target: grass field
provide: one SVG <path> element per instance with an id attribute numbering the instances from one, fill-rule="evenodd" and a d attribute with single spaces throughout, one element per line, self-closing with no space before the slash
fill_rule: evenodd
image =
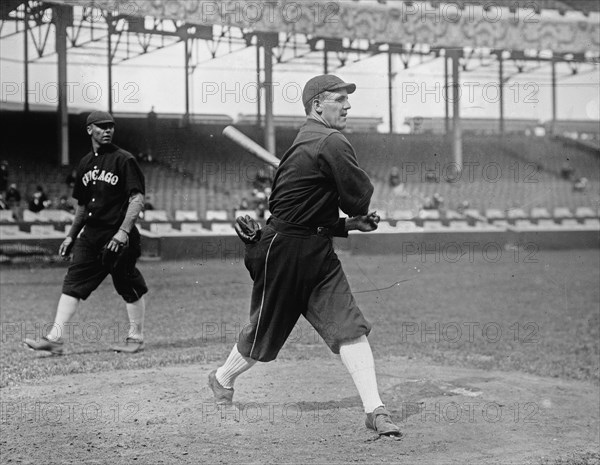
<path id="1" fill-rule="evenodd" d="M 376 357 L 404 355 L 413 358 L 422 358 L 436 363 L 489 369 L 516 370 L 539 375 L 599 382 L 598 364 L 600 255 L 596 249 L 579 251 L 539 252 L 532 256 L 519 256 L 508 250 L 497 263 L 476 254 L 451 263 L 433 255 L 403 259 L 397 256 L 379 257 L 341 256 L 355 296 L 374 328 L 370 338 Z M 240 329 L 247 323 L 250 281 L 242 262 L 205 261 L 201 262 L 152 262 L 139 264 L 150 286 L 145 333 L 149 350 L 133 358 L 116 357 L 108 350 L 111 344 L 125 337 L 127 327 L 124 306 L 112 289 L 110 278 L 85 302 L 65 333 L 69 355 L 61 358 L 39 359 L 22 349 L 22 339 L 27 336 L 41 337 L 43 326 L 52 322 L 64 272 L 62 268 L 3 269 L 0 274 L 2 319 L 1 385 L 56 375 L 130 368 L 155 367 L 185 363 L 217 363 L 228 353 Z M 327 356 L 327 348 L 305 320 L 301 320 L 281 354 L 282 358 L 303 359 Z"/>
<path id="2" fill-rule="evenodd" d="M 598 250 L 573 250 L 520 254 L 505 250 L 499 260 L 480 255 L 464 256 L 453 263 L 436 256 L 362 256 L 339 254 L 356 298 L 374 328 L 369 337 L 388 397 L 401 403 L 415 388 L 401 379 L 404 375 L 420 380 L 435 377 L 437 373 L 470 372 L 470 380 L 480 379 L 472 373 L 494 373 L 495 379 L 528 380 L 531 374 L 544 379 L 540 392 L 555 384 L 565 391 L 573 381 L 597 397 L 599 382 L 600 271 Z M 121 380 L 126 387 L 135 373 L 150 373 L 159 391 L 165 384 L 176 391 L 187 375 L 186 365 L 193 371 L 213 369 L 225 359 L 247 319 L 251 282 L 241 261 L 140 262 L 150 289 L 145 332 L 148 348 L 142 353 L 127 357 L 110 352 L 110 345 L 126 336 L 126 313 L 109 279 L 81 307 L 65 336 L 67 355 L 60 357 L 42 357 L 23 348 L 22 338 L 42 336 L 44 325 L 52 322 L 65 268 L 3 268 L 0 273 L 2 321 L 1 392 L 16 394 L 27 386 L 38 393 L 48 381 L 54 390 L 71 389 L 80 374 L 96 379 L 94 374 Z M 268 378 L 274 369 L 284 370 L 291 396 L 308 376 L 316 384 L 328 385 L 327 372 L 321 375 L 317 368 L 331 367 L 336 359 L 305 321 L 300 321 L 276 362 L 258 370 L 270 385 L 281 383 L 280 377 Z M 569 447 L 556 445 L 566 455 L 540 456 L 533 463 L 553 464 L 598 463 L 600 456 L 576 446 Z M 383 451 L 351 452 L 364 463 L 428 463 L 416 459 L 421 450 L 413 444 L 414 462 L 409 451 L 402 460 L 388 444 Z M 312 460 L 263 461 L 255 459 L 222 463 L 323 463 Z M 329 443 L 330 463 L 347 463 L 333 447 Z M 441 453 L 438 445 L 458 438 L 437 438 L 427 453 Z M 485 463 L 520 463 L 491 454 Z M 354 393 L 351 402 L 339 404 L 356 409 L 350 417 L 356 423 L 357 401 Z M 597 411 L 586 428 L 598 429 Z M 160 381 L 162 373 L 177 373 L 178 378 Z M 236 424 L 238 435 L 254 434 Z M 401 385 L 387 383 L 388 375 Z M 401 407 L 389 405 L 398 416 Z M 281 434 L 265 425 L 269 434 Z M 294 365 L 306 370 L 293 373 Z M 144 463 L 177 463 L 170 460 Z M 319 434 L 326 436 L 330 431 L 324 428 Z M 343 448 L 342 436 L 335 443 Z M 273 455 L 279 449 L 273 441 Z M 461 463 L 448 460 L 437 463 Z"/>

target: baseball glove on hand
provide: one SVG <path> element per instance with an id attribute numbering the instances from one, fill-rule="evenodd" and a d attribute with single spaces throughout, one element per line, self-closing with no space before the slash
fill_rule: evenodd
<path id="1" fill-rule="evenodd" d="M 260 224 L 253 219 L 249 215 L 245 215 L 245 217 L 240 216 L 236 218 L 236 221 L 234 225 L 236 232 L 242 241 L 247 244 L 254 244 L 259 241 L 262 233 Z"/>
<path id="2" fill-rule="evenodd" d="M 109 246 L 110 242 L 103 247 L 101 254 L 101 260 L 103 267 L 107 268 L 111 271 L 119 267 L 127 253 L 128 249 L 128 244 L 120 244 L 116 252 L 110 249 Z M 113 241 L 113 239 L 110 240 Z"/>

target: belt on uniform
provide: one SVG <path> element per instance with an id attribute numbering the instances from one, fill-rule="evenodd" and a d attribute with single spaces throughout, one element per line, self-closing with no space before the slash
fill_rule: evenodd
<path id="1" fill-rule="evenodd" d="M 308 236 L 311 235 L 317 235 L 327 237 L 332 237 L 334 232 L 334 228 L 320 226 L 316 227 L 296 224 L 281 220 L 272 216 L 267 220 L 267 224 L 273 228 L 274 230 L 283 234 L 300 235 Z"/>

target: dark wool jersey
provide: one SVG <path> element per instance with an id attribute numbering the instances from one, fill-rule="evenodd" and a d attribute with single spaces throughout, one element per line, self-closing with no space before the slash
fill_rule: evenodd
<path id="1" fill-rule="evenodd" d="M 135 192 L 145 194 L 145 179 L 133 155 L 113 144 L 99 146 L 98 153 L 90 152 L 81 160 L 77 172 L 77 178 L 73 193 L 73 197 L 78 200 L 79 205 L 84 205 L 89 213 L 85 225 L 115 227 L 121 224 L 125 216 L 130 196 Z"/>
<path id="2" fill-rule="evenodd" d="M 366 173 L 358 166 L 357 157 L 350 143 L 338 130 L 330 128 L 315 120 L 309 118 L 300 130 L 293 144 L 282 158 L 274 179 L 272 191 L 269 202 L 269 208 L 274 217 L 287 222 L 313 227 L 337 227 L 340 209 L 349 216 L 366 215 L 374 188 Z"/>

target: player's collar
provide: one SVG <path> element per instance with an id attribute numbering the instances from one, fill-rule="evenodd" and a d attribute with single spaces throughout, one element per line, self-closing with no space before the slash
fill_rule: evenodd
<path id="1" fill-rule="evenodd" d="M 117 148 L 114 144 L 110 143 L 108 144 L 100 145 L 96 153 L 100 155 L 100 154 L 109 153 L 113 152 L 117 150 Z"/>

